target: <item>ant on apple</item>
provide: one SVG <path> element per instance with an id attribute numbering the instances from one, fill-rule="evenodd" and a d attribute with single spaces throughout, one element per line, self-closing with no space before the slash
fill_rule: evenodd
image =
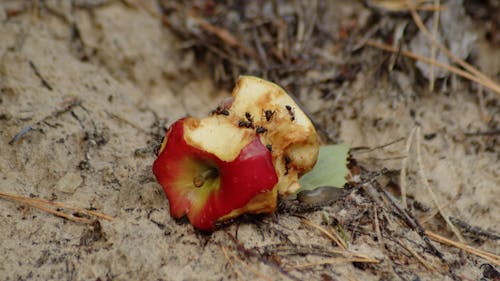
<path id="1" fill-rule="evenodd" d="M 291 121 L 294 121 L 295 119 L 295 115 L 293 110 L 291 106 L 290 105 L 286 105 L 285 107 L 287 110 L 291 118 Z"/>

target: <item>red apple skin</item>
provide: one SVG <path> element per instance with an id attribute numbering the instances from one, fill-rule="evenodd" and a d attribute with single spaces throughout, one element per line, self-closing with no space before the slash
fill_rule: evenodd
<path id="1" fill-rule="evenodd" d="M 220 160 L 216 155 L 199 149 L 185 142 L 183 124 L 185 119 L 181 119 L 173 124 L 167 133 L 166 144 L 153 165 L 153 171 L 158 181 L 162 186 L 170 205 L 170 215 L 178 219 L 186 214 L 192 225 L 201 230 L 212 230 L 216 221 L 233 210 L 244 207 L 252 198 L 261 193 L 271 191 L 278 181 L 278 177 L 274 168 L 271 154 L 267 148 L 262 144 L 257 136 L 245 146 L 235 160 L 228 162 Z M 219 184 L 215 183 L 210 186 L 194 187 L 193 179 L 200 167 L 217 167 L 219 174 Z"/>

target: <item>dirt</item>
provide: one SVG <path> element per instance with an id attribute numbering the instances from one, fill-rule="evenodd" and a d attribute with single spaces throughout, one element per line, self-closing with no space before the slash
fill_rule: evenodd
<path id="1" fill-rule="evenodd" d="M 416 228 L 409 227 L 387 203 L 372 181 L 367 187 L 356 187 L 343 199 L 324 207 L 305 211 L 292 199 L 274 215 L 241 218 L 209 234 L 196 231 L 189 223 L 172 219 L 168 212 L 168 202 L 151 171 L 155 148 L 167 126 L 184 115 L 205 116 L 223 98 L 229 95 L 230 88 L 222 88 L 215 82 L 211 66 L 165 25 L 156 1 L 53 1 L 39 2 L 3 1 L 0 7 L 0 191 L 61 202 L 77 207 L 88 208 L 115 217 L 113 221 L 99 219 L 91 224 L 77 223 L 6 200 L 0 200 L 0 280 L 302 280 L 412 280 L 451 279 L 476 280 L 493 277 L 499 268 L 479 257 L 435 242 L 431 242 L 444 256 L 433 253 Z M 405 65 L 414 63 L 366 46 L 354 55 L 361 68 L 337 88 L 333 97 L 304 86 L 293 94 L 332 140 L 349 144 L 353 149 L 353 156 L 366 170 L 377 171 L 386 168 L 393 172 L 375 178 L 380 186 L 389 188 L 399 182 L 399 171 L 406 155 L 408 160 L 408 197 L 416 217 L 429 220 L 422 226 L 457 241 L 439 214 L 418 173 L 416 142 L 406 151 L 406 140 L 416 125 L 421 127 L 422 169 L 440 205 L 450 217 L 493 234 L 500 232 L 500 166 L 498 134 L 480 134 L 498 130 L 498 95 L 454 75 L 449 75 L 437 82 L 436 90 L 429 92 L 426 79 L 409 74 L 414 68 L 388 68 L 387 60 L 394 59 Z M 304 220 L 345 230 L 350 251 L 378 259 L 379 263 L 345 262 L 335 264 L 334 243 L 317 230 L 304 224 Z M 500 77 L 499 51 L 484 38 L 481 22 L 474 20 L 478 39 L 470 52 L 473 59 L 497 82 Z M 459 227 L 470 246 L 500 255 L 499 238 L 482 236 Z M 371 9 L 355 4 L 339 4 L 339 16 L 331 19 L 337 27 L 352 17 L 371 13 Z M 335 67 L 331 73 L 310 71 L 301 78 L 314 82 L 339 74 Z M 412 248 L 435 269 L 429 270 L 405 248 Z M 332 263 L 301 269 L 292 266 L 328 260 Z M 341 65 L 348 63 L 336 52 L 329 57 Z M 379 236 L 374 221 L 379 221 L 382 232 Z M 399 198 L 398 188 L 392 195 Z"/>

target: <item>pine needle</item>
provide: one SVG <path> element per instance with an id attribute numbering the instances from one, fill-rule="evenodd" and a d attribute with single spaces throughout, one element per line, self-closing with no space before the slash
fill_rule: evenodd
<path id="1" fill-rule="evenodd" d="M 427 29 L 417 12 L 414 4 L 414 0 L 407 0 L 408 6 L 410 10 L 412 17 L 415 23 L 421 32 L 429 39 L 431 43 L 442 51 L 450 60 L 459 65 L 472 74 L 482 82 L 480 84 L 490 89 L 500 95 L 500 85 L 496 83 L 477 69 L 463 60 L 454 55 L 451 51 L 439 42 L 433 37 L 431 32 Z"/>
<path id="2" fill-rule="evenodd" d="M 235 267 L 231 259 L 230 259 L 228 254 L 224 246 L 221 245 L 220 247 L 223 253 L 225 258 L 231 267 L 235 272 L 238 280 L 244 280 L 243 277 L 243 275 L 240 270 Z"/>
<path id="3" fill-rule="evenodd" d="M 333 252 L 343 255 L 348 258 L 355 258 L 363 260 L 372 263 L 378 263 L 379 261 L 371 257 L 367 256 L 363 254 L 352 252 L 342 248 L 343 247 L 339 246 L 340 249 Z M 305 218 L 301 218 L 301 222 L 316 229 L 325 235 L 333 241 L 338 245 L 342 244 L 340 243 L 342 242 L 337 242 L 337 238 L 330 232 L 326 229 Z M 340 236 L 339 239 L 341 239 Z"/>
<path id="4" fill-rule="evenodd" d="M 375 259 L 369 259 L 357 257 L 342 257 L 340 258 L 336 258 L 324 259 L 319 261 L 301 264 L 286 267 L 285 270 L 289 271 L 293 270 L 302 269 L 313 267 L 320 265 L 332 264 L 338 264 L 354 262 L 365 263 L 379 263 L 379 261 Z"/>
<path id="5" fill-rule="evenodd" d="M 402 241 L 398 243 L 398 244 L 408 251 L 408 252 L 416 258 L 418 262 L 419 262 L 429 271 L 436 272 L 436 269 L 432 267 L 432 265 L 428 262 L 421 256 L 413 250 L 410 246 L 407 245 Z"/>
<path id="6" fill-rule="evenodd" d="M 50 208 L 51 207 L 63 208 L 66 209 L 96 217 L 111 221 L 115 220 L 113 217 L 100 213 L 82 208 L 75 207 L 65 204 L 46 200 L 37 198 L 33 198 L 2 192 L 0 192 L 0 198 L 16 202 L 27 205 L 31 207 L 35 208 L 72 221 L 86 223 L 91 223 L 92 220 L 75 216 L 71 214 L 69 214 Z"/>
<path id="7" fill-rule="evenodd" d="M 425 233 L 429 238 L 435 241 L 446 245 L 455 247 L 465 251 L 483 258 L 499 267 L 500 265 L 500 256 L 481 250 L 472 247 L 464 243 L 457 242 L 444 237 L 437 234 L 426 229 Z"/>
<path id="8" fill-rule="evenodd" d="M 428 64 L 436 66 L 451 72 L 462 77 L 477 83 L 489 89 L 498 94 L 500 94 L 500 86 L 494 82 L 490 80 L 485 80 L 473 75 L 470 73 L 461 69 L 433 60 L 423 56 L 418 55 L 408 51 L 398 49 L 386 44 L 375 41 L 375 40 L 370 39 L 365 42 L 365 45 L 371 46 L 376 48 L 394 53 L 397 53 L 409 58 L 416 60 L 421 61 Z"/>
<path id="9" fill-rule="evenodd" d="M 338 246 L 344 250 L 347 248 L 345 243 L 338 235 L 334 235 L 333 233 L 309 220 L 304 218 L 301 219 L 302 223 L 303 223 L 316 229 L 322 233 L 334 242 L 335 242 L 337 246 Z"/>

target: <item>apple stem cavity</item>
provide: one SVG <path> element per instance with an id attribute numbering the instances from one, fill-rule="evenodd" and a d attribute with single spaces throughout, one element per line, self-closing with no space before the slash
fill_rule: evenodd
<path id="1" fill-rule="evenodd" d="M 213 167 L 211 167 L 197 175 L 193 178 L 193 183 L 196 188 L 199 188 L 203 186 L 207 180 L 217 178 L 219 175 L 219 173 L 217 169 Z"/>

